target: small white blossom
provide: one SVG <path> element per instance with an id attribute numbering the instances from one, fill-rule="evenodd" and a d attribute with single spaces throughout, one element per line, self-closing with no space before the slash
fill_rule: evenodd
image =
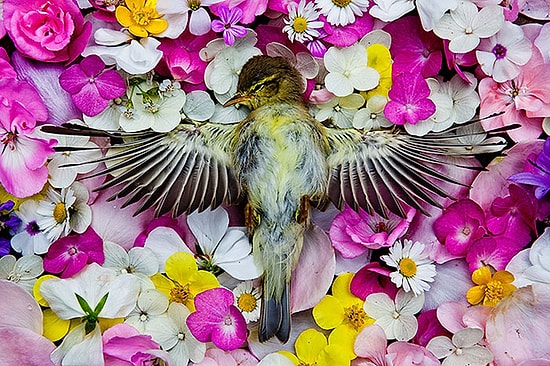
<path id="1" fill-rule="evenodd" d="M 439 359 L 445 358 L 441 366 L 469 365 L 472 366 L 484 366 L 490 363 L 493 359 L 493 355 L 491 351 L 478 344 L 482 341 L 484 334 L 482 330 L 477 328 L 465 328 L 458 331 L 453 335 L 452 340 L 445 336 L 438 336 L 431 339 L 425 347 Z"/>

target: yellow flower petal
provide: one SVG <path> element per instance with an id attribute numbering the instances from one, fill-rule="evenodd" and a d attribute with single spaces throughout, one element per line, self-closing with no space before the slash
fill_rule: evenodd
<path id="1" fill-rule="evenodd" d="M 194 257 L 190 253 L 182 252 L 177 252 L 172 255 L 166 260 L 165 269 L 166 275 L 171 279 L 181 284 L 187 283 L 193 274 L 198 273 L 198 268 Z"/>
<path id="2" fill-rule="evenodd" d="M 206 290 L 218 287 L 220 286 L 218 279 L 211 273 L 207 271 L 201 270 L 196 273 L 192 275 L 189 282 L 190 286 L 190 292 L 195 295 Z"/>
<path id="3" fill-rule="evenodd" d="M 348 326 L 342 325 L 335 328 L 329 335 L 328 340 L 329 346 L 336 346 L 340 347 L 342 352 L 345 359 L 349 360 L 353 359 L 357 357 L 354 351 L 354 347 L 355 341 L 359 332 Z"/>
<path id="4" fill-rule="evenodd" d="M 341 346 L 335 345 L 329 345 L 319 354 L 316 365 L 319 366 L 332 366 L 336 365 L 343 366 L 349 366 L 351 360 L 348 356 L 348 354 Z"/>
<path id="5" fill-rule="evenodd" d="M 476 305 L 480 303 L 484 300 L 485 294 L 485 286 L 476 286 L 471 288 L 467 291 L 466 296 L 468 302 L 473 305 Z"/>
<path id="6" fill-rule="evenodd" d="M 168 26 L 168 22 L 166 20 L 162 19 L 154 19 L 149 22 L 145 27 L 146 31 L 150 33 L 151 34 L 159 34 L 166 30 Z"/>
<path id="7" fill-rule="evenodd" d="M 52 341 L 55 342 L 61 339 L 69 332 L 71 321 L 67 320 L 60 319 L 51 309 L 45 309 L 43 312 L 43 336 Z"/>
<path id="8" fill-rule="evenodd" d="M 491 281 L 492 277 L 491 271 L 490 271 L 489 267 L 485 266 L 479 268 L 472 273 L 472 280 L 475 284 L 479 285 L 483 285 L 487 284 Z"/>
<path id="9" fill-rule="evenodd" d="M 149 35 L 145 28 L 141 26 L 132 24 L 133 25 L 128 26 L 128 29 L 134 36 L 143 38 L 148 36 Z"/>
<path id="10" fill-rule="evenodd" d="M 512 294 L 517 288 L 517 287 L 513 285 L 508 283 L 504 283 L 503 285 L 502 283 L 503 289 L 503 298 Z"/>
<path id="11" fill-rule="evenodd" d="M 287 351 L 282 350 L 277 352 L 277 353 L 281 354 L 288 358 L 295 366 L 299 366 L 301 362 L 300 361 L 295 355 Z"/>
<path id="12" fill-rule="evenodd" d="M 366 93 L 366 99 L 367 99 L 374 95 L 382 95 L 387 97 L 392 84 L 392 63 L 391 54 L 388 48 L 381 44 L 373 44 L 367 48 L 368 60 L 367 65 L 377 70 L 380 75 L 380 80 L 378 86 Z"/>
<path id="13" fill-rule="evenodd" d="M 124 318 L 115 318 L 111 319 L 105 318 L 100 318 L 98 323 L 99 323 L 102 332 L 103 332 L 109 328 L 117 324 L 123 323 L 124 322 Z"/>
<path id="14" fill-rule="evenodd" d="M 508 284 L 513 282 L 515 278 L 514 278 L 513 274 L 509 272 L 504 270 L 500 270 L 495 273 L 492 278 L 493 280 L 502 282 L 504 284 Z"/>
<path id="15" fill-rule="evenodd" d="M 133 24 L 132 13 L 129 9 L 123 6 L 118 6 L 115 11 L 115 16 L 117 20 L 122 26 L 127 27 L 131 26 Z"/>
<path id="16" fill-rule="evenodd" d="M 170 293 L 171 289 L 175 286 L 174 282 L 169 279 L 163 275 L 159 273 L 156 273 L 156 274 L 150 277 L 150 278 L 154 285 L 156 289 L 163 293 L 168 297 L 170 298 Z"/>
<path id="17" fill-rule="evenodd" d="M 38 304 L 44 307 L 49 307 L 49 303 L 45 300 L 40 292 L 40 287 L 43 282 L 50 279 L 58 279 L 58 277 L 50 274 L 40 276 L 34 284 L 33 289 L 33 295 Z"/>
<path id="18" fill-rule="evenodd" d="M 296 340 L 295 345 L 296 354 L 299 359 L 307 364 L 314 364 L 317 360 L 317 358 L 320 353 L 327 345 L 327 340 L 325 336 L 320 332 L 316 330 L 311 328 L 306 330 L 300 334 Z"/>
<path id="19" fill-rule="evenodd" d="M 338 298 L 334 296 L 330 295 L 326 295 L 313 309 L 313 316 L 317 324 L 323 329 L 332 329 L 342 324 L 345 319 L 344 314 L 344 307 Z"/>
<path id="20" fill-rule="evenodd" d="M 332 286 L 332 293 L 345 307 L 350 306 L 358 301 L 362 301 L 350 292 L 350 285 L 354 275 L 355 274 L 347 272 L 340 275 L 336 278 Z"/>

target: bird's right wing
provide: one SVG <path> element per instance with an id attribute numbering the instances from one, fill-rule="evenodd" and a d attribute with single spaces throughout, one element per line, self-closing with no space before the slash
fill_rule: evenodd
<path id="1" fill-rule="evenodd" d="M 175 129 L 167 133 L 159 133 L 148 131 L 129 133 L 117 131 L 102 131 L 76 125 L 63 127 L 43 126 L 42 131 L 49 133 L 71 135 L 102 136 L 110 137 L 112 142 L 106 156 L 88 163 L 104 162 L 107 167 L 92 176 L 113 175 L 112 179 L 108 180 L 95 190 L 100 190 L 115 187 L 120 189 L 108 199 L 127 198 L 122 207 L 141 201 L 135 213 L 139 214 L 151 207 L 155 207 L 155 215 L 159 216 L 171 211 L 175 218 L 184 213 L 188 214 L 196 210 L 201 211 L 207 208 L 214 208 L 224 203 L 228 204 L 235 203 L 239 198 L 241 190 L 235 176 L 230 151 L 231 136 L 235 126 L 211 123 L 191 123 L 182 123 Z M 75 151 L 70 147 L 59 147 L 56 151 L 65 152 Z"/>

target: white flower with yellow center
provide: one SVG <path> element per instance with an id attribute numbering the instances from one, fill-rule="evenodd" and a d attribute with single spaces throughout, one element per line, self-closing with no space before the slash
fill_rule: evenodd
<path id="1" fill-rule="evenodd" d="M 67 188 L 62 188 L 60 193 L 51 188 L 47 191 L 45 199 L 39 202 L 37 210 L 38 217 L 36 221 L 37 225 L 45 234 L 51 242 L 55 241 L 62 236 L 66 236 L 72 231 L 79 233 L 83 233 L 91 223 L 92 213 L 91 209 L 87 204 L 89 193 L 86 187 L 82 183 L 75 182 Z"/>
<path id="2" fill-rule="evenodd" d="M 233 289 L 233 293 L 235 298 L 235 306 L 240 310 L 244 317 L 247 323 L 253 322 L 259 320 L 259 315 L 261 295 L 261 290 L 253 285 L 253 281 L 246 281 L 241 283 Z"/>
<path id="3" fill-rule="evenodd" d="M 289 19 L 284 21 L 286 24 L 283 28 L 283 32 L 286 32 L 290 41 L 294 42 L 295 40 L 302 43 L 306 41 L 311 41 L 320 35 L 319 31 L 317 29 L 323 28 L 323 22 L 318 20 L 319 14 L 315 8 L 313 3 L 308 3 L 304 0 L 301 0 L 299 4 L 291 3 L 288 5 Z"/>
<path id="4" fill-rule="evenodd" d="M 388 265 L 398 270 L 390 274 L 391 281 L 398 287 L 402 287 L 404 291 L 408 292 L 412 291 L 416 295 L 420 295 L 425 291 L 429 290 L 430 286 L 427 282 L 433 282 L 436 274 L 435 266 L 424 252 L 424 244 L 405 239 L 403 245 L 401 241 L 396 241 L 390 250 L 388 255 L 381 256 L 381 259 Z"/>
<path id="5" fill-rule="evenodd" d="M 326 16 L 328 22 L 333 25 L 338 26 L 344 26 L 353 23 L 355 20 L 355 16 L 361 17 L 368 9 L 369 1 L 367 0 L 316 0 L 315 2 L 321 13 Z"/>

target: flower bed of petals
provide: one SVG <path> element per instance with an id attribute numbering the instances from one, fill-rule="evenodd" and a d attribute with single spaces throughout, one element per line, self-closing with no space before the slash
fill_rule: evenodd
<path id="1" fill-rule="evenodd" d="M 542 0 L 436 0 L 5 0 L 0 2 L 0 363 L 4 365 L 224 365 L 498 365 L 550 365 L 550 232 L 547 228 L 550 211 L 550 79 L 550 27 L 547 23 L 550 2 Z M 441 187 L 456 199 L 444 199 L 441 208 L 426 207 L 429 216 L 410 208 L 404 218 L 390 214 L 387 218 L 348 208 L 313 212 L 314 229 L 306 235 L 301 256 L 292 278 L 292 331 L 289 343 L 257 342 L 262 270 L 253 259 L 252 246 L 244 228 L 243 207 L 224 207 L 174 218 L 168 214 L 155 218 L 153 206 L 134 216 L 139 204 L 126 207 L 112 188 L 98 189 L 105 183 L 104 162 L 89 163 L 109 153 L 110 140 L 104 137 L 66 136 L 45 133 L 40 126 L 70 123 L 102 130 L 170 132 L 184 119 L 200 122 L 237 123 L 249 113 L 243 106 L 222 107 L 236 92 L 239 73 L 246 61 L 259 54 L 284 57 L 303 74 L 304 99 L 315 119 L 336 127 L 366 130 L 396 127 L 415 137 L 446 130 L 480 117 L 485 131 L 502 128 L 508 144 L 503 153 L 475 157 L 449 165 L 445 173 L 463 183 Z M 73 147 L 75 151 L 56 152 L 54 148 Z"/>

